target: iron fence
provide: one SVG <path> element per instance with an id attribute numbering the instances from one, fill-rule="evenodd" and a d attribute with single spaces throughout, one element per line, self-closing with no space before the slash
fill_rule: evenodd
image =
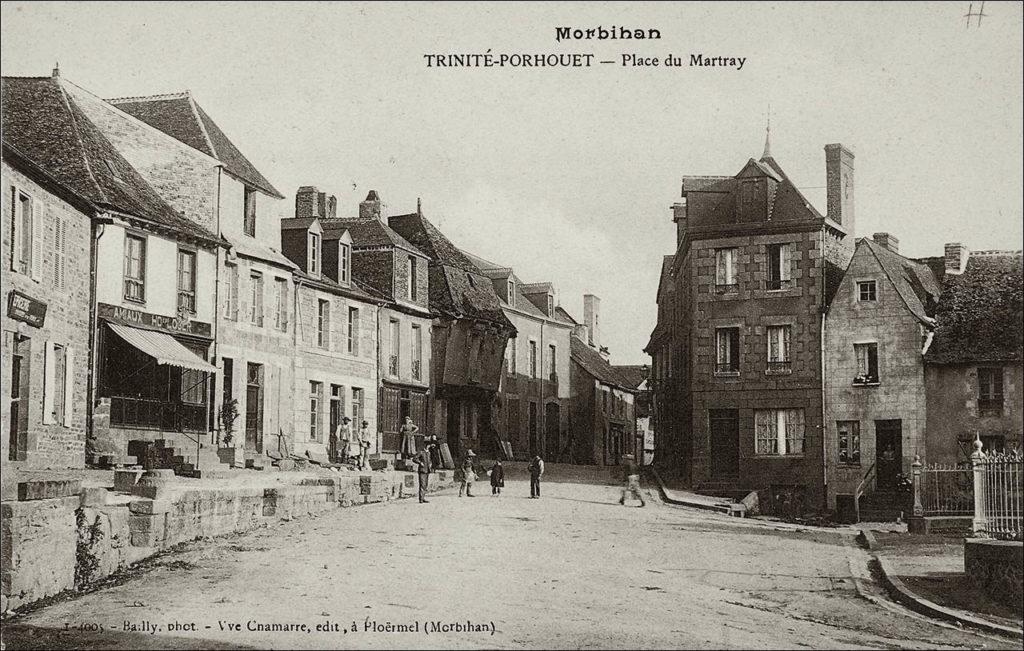
<path id="1" fill-rule="evenodd" d="M 973 531 L 985 533 L 996 538 L 1020 540 L 1022 536 L 1024 516 L 1024 488 L 1022 488 L 1024 459 L 1018 450 L 1004 453 L 997 452 L 986 455 L 981 450 L 982 446 L 980 440 L 975 442 L 975 452 L 972 456 L 975 494 Z"/>
<path id="2" fill-rule="evenodd" d="M 973 470 L 969 464 L 931 464 L 921 468 L 917 489 L 924 516 L 950 515 L 971 516 L 974 511 L 974 485 Z"/>

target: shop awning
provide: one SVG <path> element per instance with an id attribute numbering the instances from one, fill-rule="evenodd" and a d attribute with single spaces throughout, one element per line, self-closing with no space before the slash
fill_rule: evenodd
<path id="1" fill-rule="evenodd" d="M 188 349 L 168 334 L 117 324 L 108 324 L 113 331 L 128 343 L 144 353 L 156 359 L 157 363 L 195 370 L 216 373 L 216 367 L 207 362 Z"/>

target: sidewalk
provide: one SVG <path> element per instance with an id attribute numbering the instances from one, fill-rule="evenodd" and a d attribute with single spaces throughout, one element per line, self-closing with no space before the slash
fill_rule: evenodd
<path id="1" fill-rule="evenodd" d="M 1010 607 L 994 601 L 983 591 L 975 587 L 964 572 L 963 538 L 959 536 L 913 535 L 890 532 L 875 532 L 868 538 L 879 562 L 882 581 L 896 600 L 917 612 L 1003 635 L 1024 639 L 1024 616 Z"/>
<path id="2" fill-rule="evenodd" d="M 683 490 L 669 488 L 655 469 L 650 466 L 649 471 L 654 478 L 661 492 L 664 499 L 668 503 L 724 513 L 729 513 L 732 501 L 726 498 L 707 496 Z"/>

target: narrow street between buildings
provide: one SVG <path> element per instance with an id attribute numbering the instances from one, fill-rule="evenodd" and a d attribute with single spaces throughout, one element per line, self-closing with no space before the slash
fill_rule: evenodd
<path id="1" fill-rule="evenodd" d="M 860 597 L 853 575 L 865 576 L 868 559 L 847 530 L 808 529 L 739 519 L 664 504 L 647 488 L 647 508 L 619 506 L 620 488 L 578 469 L 570 476 L 548 476 L 540 500 L 530 500 L 528 482 L 515 472 L 499 498 L 481 481 L 473 498 L 460 498 L 452 491 L 432 496 L 426 505 L 410 500 L 337 511 L 325 516 L 282 523 L 250 534 L 192 543 L 184 551 L 159 558 L 151 569 L 117 586 L 43 608 L 5 624 L 5 648 L 695 648 L 1017 648 L 1016 643 L 931 622 L 892 605 Z"/>

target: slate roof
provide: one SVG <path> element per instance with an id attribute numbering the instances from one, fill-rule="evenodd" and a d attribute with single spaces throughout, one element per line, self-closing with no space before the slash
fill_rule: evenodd
<path id="1" fill-rule="evenodd" d="M 502 278 L 511 277 L 515 280 L 516 296 L 516 303 L 514 307 L 510 306 L 498 295 L 499 302 L 505 307 L 527 313 L 536 317 L 555 321 L 563 324 L 572 326 L 579 324 L 560 305 L 555 307 L 555 314 L 549 317 L 531 301 L 526 296 L 522 288 L 539 287 L 543 286 L 553 291 L 553 285 L 549 283 L 543 283 L 525 284 L 516 276 L 510 267 L 504 267 L 498 264 L 479 257 L 466 251 L 460 251 L 474 263 L 481 273 L 490 278 Z"/>
<path id="2" fill-rule="evenodd" d="M 558 319 L 568 324 L 573 325 L 579 325 L 579 323 L 563 308 L 559 305 L 560 306 L 556 306 L 555 312 Z"/>
<path id="3" fill-rule="evenodd" d="M 1022 271 L 1022 253 L 1017 252 L 971 252 L 964 274 L 945 274 L 943 289 L 935 314 L 936 325 L 933 340 L 925 356 L 925 362 L 940 364 L 1003 362 L 1021 362 L 1024 345 L 1024 275 Z"/>
<path id="4" fill-rule="evenodd" d="M 331 239 L 331 235 L 338 235 L 346 229 L 351 233 L 354 250 L 363 247 L 396 247 L 418 255 L 425 255 L 404 238 L 379 219 L 338 218 L 334 219 L 321 219 L 320 221 L 327 239 Z"/>
<path id="5" fill-rule="evenodd" d="M 106 100 L 121 110 L 186 144 L 221 161 L 227 171 L 249 184 L 277 198 L 285 198 L 273 186 L 238 149 L 220 128 L 187 92 L 146 97 L 131 97 Z"/>
<path id="6" fill-rule="evenodd" d="M 873 254 L 881 267 L 912 314 L 920 321 L 929 326 L 933 324 L 932 317 L 942 289 L 929 266 L 918 261 L 906 258 L 869 238 L 861 238 L 860 244 L 867 247 Z"/>
<path id="7" fill-rule="evenodd" d="M 350 287 L 341 285 L 326 276 L 316 277 L 297 269 L 292 272 L 296 278 L 302 280 L 304 284 L 311 286 L 318 289 L 372 303 L 386 303 L 390 302 L 388 299 L 380 297 L 367 291 L 362 285 L 355 283 Z"/>
<path id="8" fill-rule="evenodd" d="M 221 243 L 214 234 L 183 216 L 165 201 L 118 151 L 89 119 L 65 90 L 58 78 L 2 77 L 2 122 L 3 144 L 33 164 L 53 179 L 100 211 L 114 211 L 207 243 Z"/>
<path id="9" fill-rule="evenodd" d="M 503 312 L 502 304 L 489 279 L 471 261 L 431 223 L 420 212 L 388 217 L 388 223 L 390 227 L 430 259 L 429 274 L 429 294 L 431 310 L 457 318 L 463 317 L 486 321 L 515 333 L 515 328 Z"/>
<path id="10" fill-rule="evenodd" d="M 621 371 L 607 362 L 598 352 L 573 335 L 570 339 L 571 359 L 578 364 L 589 374 L 603 383 L 631 392 L 637 392 L 636 385 L 632 385 L 632 376 Z"/>
<path id="11" fill-rule="evenodd" d="M 619 375 L 628 380 L 633 388 L 638 388 L 646 380 L 650 377 L 650 367 L 646 365 L 612 365 L 612 368 L 618 371 Z"/>

